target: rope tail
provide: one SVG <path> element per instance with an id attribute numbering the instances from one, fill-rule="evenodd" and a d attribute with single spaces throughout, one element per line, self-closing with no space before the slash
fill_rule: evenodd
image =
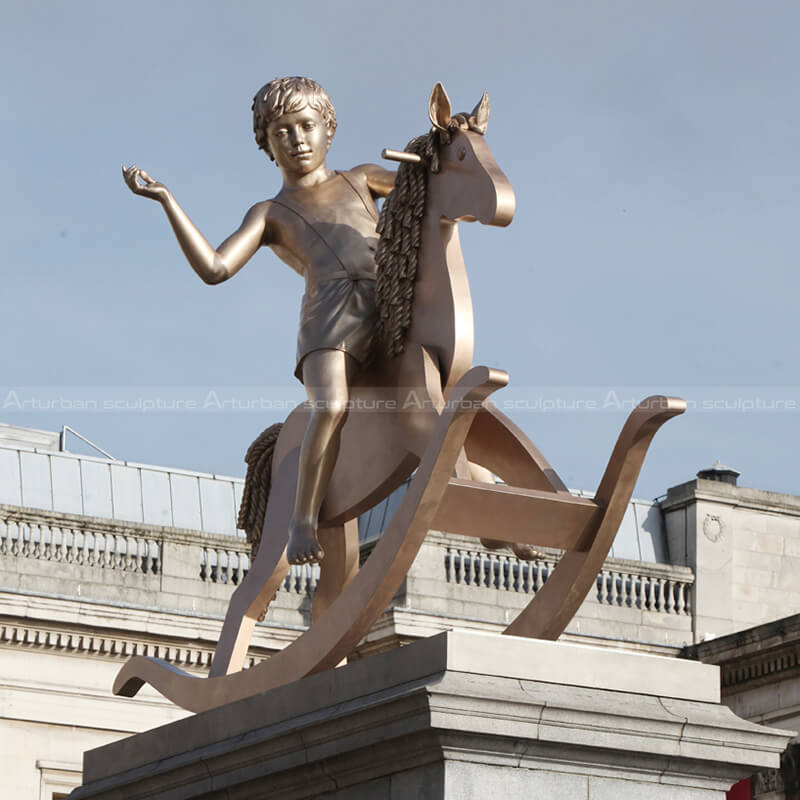
<path id="1" fill-rule="evenodd" d="M 273 454 L 283 423 L 276 423 L 264 430 L 253 442 L 248 449 L 244 459 L 247 464 L 247 470 L 238 519 L 238 527 L 245 531 L 247 540 L 251 545 L 251 558 L 255 559 L 261 539 L 264 518 L 270 491 Z"/>

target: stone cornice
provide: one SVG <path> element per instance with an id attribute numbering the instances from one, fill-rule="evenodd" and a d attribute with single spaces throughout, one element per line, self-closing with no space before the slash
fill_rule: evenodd
<path id="1" fill-rule="evenodd" d="M 722 687 L 730 692 L 751 688 L 800 673 L 800 614 L 792 616 L 684 648 L 683 656 L 720 666 Z"/>
<path id="2" fill-rule="evenodd" d="M 206 669 L 209 665 L 215 649 L 221 620 L 153 610 L 125 608 L 124 616 L 119 613 L 119 607 L 98 602 L 91 603 L 65 598 L 50 598 L 2 592 L 0 596 L 0 647 L 17 647 L 55 652 L 80 654 L 113 659 L 125 660 L 136 654 L 160 658 L 182 667 Z M 302 630 L 288 626 L 281 626 L 273 624 L 256 626 L 248 665 L 260 662 L 295 639 Z"/>
<path id="3" fill-rule="evenodd" d="M 662 509 L 665 513 L 675 511 L 698 502 L 703 501 L 764 512 L 780 514 L 784 516 L 800 517 L 800 497 L 762 490 L 736 486 L 706 479 L 697 479 L 669 489 L 666 497 L 660 503 Z"/>

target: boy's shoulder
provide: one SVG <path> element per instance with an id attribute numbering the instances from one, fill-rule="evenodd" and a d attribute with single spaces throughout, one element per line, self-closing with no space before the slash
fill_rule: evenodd
<path id="1" fill-rule="evenodd" d="M 376 164 L 370 163 L 363 163 L 355 166 L 348 171 L 348 173 L 354 176 L 361 177 L 366 180 L 370 177 L 383 174 L 386 170 L 382 167 Z"/>

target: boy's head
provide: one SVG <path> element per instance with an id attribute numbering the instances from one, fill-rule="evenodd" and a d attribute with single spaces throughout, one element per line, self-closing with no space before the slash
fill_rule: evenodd
<path id="1" fill-rule="evenodd" d="M 309 78 L 301 77 L 275 78 L 262 87 L 254 97 L 252 108 L 254 116 L 253 123 L 256 142 L 274 162 L 274 157 L 268 139 L 268 125 L 284 114 L 299 111 L 307 106 L 317 111 L 321 116 L 327 128 L 329 141 L 333 136 L 337 125 L 335 111 L 328 95 L 322 86 Z"/>

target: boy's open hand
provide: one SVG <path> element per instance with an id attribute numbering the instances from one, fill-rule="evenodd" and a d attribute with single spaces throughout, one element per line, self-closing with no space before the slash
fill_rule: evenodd
<path id="1" fill-rule="evenodd" d="M 145 171 L 140 169 L 137 166 L 133 165 L 127 168 L 123 166 L 122 170 L 124 179 L 129 188 L 136 194 L 163 202 L 167 197 L 169 193 L 166 187 L 161 183 L 151 178 Z"/>

